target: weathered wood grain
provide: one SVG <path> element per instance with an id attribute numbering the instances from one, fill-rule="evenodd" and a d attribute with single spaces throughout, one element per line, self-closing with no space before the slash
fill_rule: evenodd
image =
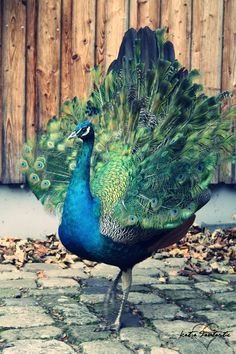
<path id="1" fill-rule="evenodd" d="M 24 138 L 34 137 L 36 127 L 43 128 L 50 117 L 58 113 L 59 106 L 63 101 L 76 95 L 85 98 L 88 94 L 90 83 L 90 71 L 94 64 L 100 64 L 104 73 L 112 61 L 116 58 L 124 32 L 130 27 L 138 28 L 148 26 L 154 29 L 161 26 L 167 26 L 169 30 L 169 37 L 174 43 L 177 57 L 185 67 L 199 68 L 202 75 L 199 80 L 205 85 L 208 94 L 215 94 L 222 90 L 231 90 L 235 94 L 231 103 L 236 103 L 236 0 L 91 0 L 0 0 L 0 60 L 0 181 L 6 183 L 17 183 L 23 181 L 19 170 L 18 163 Z M 219 180 L 228 183 L 236 183 L 236 169 L 229 164 L 224 164 L 216 175 L 214 182 Z M 3 166 L 1 180 L 1 165 Z"/>
<path id="2" fill-rule="evenodd" d="M 192 0 L 177 0 L 173 1 L 169 0 L 164 0 L 166 1 L 162 1 L 161 8 L 161 27 L 168 27 L 169 38 L 173 43 L 175 47 L 175 51 L 176 57 L 180 62 L 183 65 L 187 68 L 190 68 L 190 59 L 191 37 L 191 23 L 192 19 L 191 12 L 191 8 Z"/>
<path id="3" fill-rule="evenodd" d="M 45 0 L 38 2 L 38 17 L 37 40 L 37 64 L 36 75 L 37 109 L 37 119 L 39 122 L 39 128 L 45 128 L 47 122 L 50 117 L 57 114 L 59 103 L 59 90 L 60 68 L 60 26 L 61 4 L 59 0 Z"/>
<path id="4" fill-rule="evenodd" d="M 193 0 L 193 21 L 191 57 L 191 64 L 193 68 L 199 69 L 202 75 L 200 81 L 203 83 L 208 94 L 216 94 L 220 91 L 221 85 L 221 74 L 222 52 L 222 42 L 223 20 L 223 0 L 210 0 L 206 1 L 202 0 Z"/>
<path id="5" fill-rule="evenodd" d="M 36 66 L 37 54 L 36 50 L 37 44 L 37 0 L 27 0 L 26 19 L 26 139 L 33 138 L 35 135 L 35 130 L 37 125 L 36 118 Z"/>
<path id="6" fill-rule="evenodd" d="M 128 0 L 122 0 L 118 1 L 114 0 L 109 0 L 107 3 L 107 25 L 106 46 L 105 50 L 106 56 L 106 70 L 110 64 L 117 56 L 121 41 L 125 31 L 128 29 Z"/>
<path id="7" fill-rule="evenodd" d="M 66 100 L 72 98 L 72 84 L 71 86 L 72 78 L 72 65 L 73 61 L 72 56 L 72 18 L 73 0 L 62 0 L 62 4 L 61 31 L 61 83 L 60 105 Z"/>
<path id="8" fill-rule="evenodd" d="M 221 75 L 222 53 L 222 42 L 223 20 L 223 0 L 210 0 L 206 1 L 200 0 L 193 0 L 193 16 L 192 35 L 191 66 L 200 70 L 201 76 L 199 80 L 204 86 L 205 92 L 209 95 L 214 95 L 220 92 L 221 86 Z M 217 183 L 219 179 L 219 170 L 218 168 L 211 183 Z"/>
<path id="9" fill-rule="evenodd" d="M 105 69 L 105 54 L 106 34 L 107 12 L 106 14 L 107 6 L 107 0 L 97 0 L 97 6 L 96 19 L 97 17 L 96 26 L 96 33 L 95 52 L 95 56 L 96 54 L 95 61 L 96 65 L 100 64 L 101 68 L 102 75 L 104 75 Z"/>
<path id="10" fill-rule="evenodd" d="M 89 0 L 85 1 L 81 0 L 73 1 L 72 28 L 72 57 L 73 61 L 72 68 L 72 92 L 73 96 L 77 96 L 83 98 L 87 97 L 89 89 L 90 83 L 90 72 L 94 65 L 94 55 L 95 47 L 94 49 L 95 35 L 95 0 Z M 77 19 L 83 19 L 81 22 Z"/>
<path id="11" fill-rule="evenodd" d="M 236 0 L 224 0 L 224 22 L 223 45 L 223 52 L 222 75 L 222 90 L 228 90 L 232 92 L 233 96 L 229 103 L 230 104 L 236 104 Z M 219 173 L 219 181 L 227 183 L 236 183 L 236 166 L 229 163 L 224 163 L 221 167 Z M 236 118 L 235 116 L 234 125 L 234 131 L 236 134 Z"/>
<path id="12" fill-rule="evenodd" d="M 3 3 L 1 0 L 0 5 L 0 180 L 1 182 L 2 168 L 2 154 L 3 156 L 2 147 L 2 133 L 3 121 L 2 117 L 3 111 L 2 101 L 3 93 L 3 86 L 2 59 L 3 45 L 2 40 L 3 40 L 2 36 L 3 20 Z"/>
<path id="13" fill-rule="evenodd" d="M 148 26 L 153 30 L 157 29 L 160 25 L 160 18 L 161 0 L 130 0 L 129 19 L 129 27 L 132 27 L 137 29 L 143 27 Z"/>
<path id="14" fill-rule="evenodd" d="M 26 22 L 26 7 L 20 0 L 10 1 L 5 0 L 3 3 L 4 8 L 3 25 L 3 46 L 4 50 L 2 54 L 2 67 L 3 99 L 3 110 L 2 114 L 3 124 L 3 160 L 2 183 L 19 183 L 22 179 L 22 175 L 19 169 L 19 162 L 21 154 L 25 126 L 24 122 L 25 116 L 25 56 L 25 44 Z"/>

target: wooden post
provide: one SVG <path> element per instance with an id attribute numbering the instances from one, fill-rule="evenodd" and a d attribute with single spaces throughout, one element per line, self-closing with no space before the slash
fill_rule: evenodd
<path id="1" fill-rule="evenodd" d="M 10 1 L 5 0 L 3 3 L 4 10 L 3 23 L 3 46 L 4 50 L 2 54 L 2 59 L 3 109 L 2 115 L 3 125 L 3 158 L 2 183 L 18 183 L 22 181 L 22 175 L 19 168 L 19 162 L 21 154 L 24 137 L 25 121 L 25 44 L 26 22 L 26 7 L 20 0 Z"/>
<path id="2" fill-rule="evenodd" d="M 95 0 L 77 0 L 73 2 L 72 27 L 72 57 L 73 61 L 72 68 L 72 96 L 78 96 L 81 98 L 87 97 L 89 89 L 90 79 L 90 72 L 94 65 L 94 56 L 95 28 Z"/>
<path id="3" fill-rule="evenodd" d="M 72 65 L 73 61 L 72 56 L 72 14 L 73 4 L 72 0 L 62 0 L 61 34 L 61 90 L 60 105 L 66 100 L 72 98 Z"/>
<path id="4" fill-rule="evenodd" d="M 35 135 L 35 129 L 37 125 L 36 118 L 36 71 L 37 49 L 37 1 L 35 0 L 27 0 L 26 35 L 26 95 L 26 139 L 33 138 Z"/>
<path id="5" fill-rule="evenodd" d="M 129 19 L 129 27 L 132 27 L 137 29 L 142 27 L 149 26 L 152 30 L 156 30 L 160 25 L 160 16 L 161 4 L 161 0 L 130 0 Z"/>
<path id="6" fill-rule="evenodd" d="M 59 102 L 60 56 L 60 22 L 61 8 L 59 0 L 44 0 L 38 2 L 38 17 L 37 40 L 37 64 L 36 75 L 37 109 L 37 120 L 39 123 L 39 128 L 45 128 L 47 122 L 50 117 L 58 113 Z"/>
<path id="7" fill-rule="evenodd" d="M 191 13 L 191 0 L 177 0 L 173 1 L 169 0 L 164 0 L 166 1 L 162 1 L 161 14 L 161 27 L 168 27 L 169 38 L 173 43 L 175 47 L 175 53 L 176 57 L 180 62 L 184 66 L 189 69 L 190 67 L 190 60 L 191 38 L 191 20 L 192 22 Z"/>
<path id="8" fill-rule="evenodd" d="M 96 44 L 95 42 L 96 54 L 95 63 L 101 65 L 101 70 L 103 76 L 105 72 L 105 55 L 106 35 L 106 34 L 107 12 L 106 14 L 107 6 L 107 0 L 97 0 L 97 10 L 96 17 L 97 15 L 96 30 Z"/>
<path id="9" fill-rule="evenodd" d="M 106 49 L 105 51 L 106 55 L 106 70 L 112 61 L 117 58 L 118 52 L 124 33 L 128 28 L 128 0 L 122 0 L 118 1 L 114 0 L 109 0 L 107 4 L 107 26 Z"/>
<path id="10" fill-rule="evenodd" d="M 233 95 L 232 99 L 230 100 L 230 104 L 236 104 L 236 0 L 224 0 L 224 23 L 223 46 L 223 53 L 222 76 L 222 91 L 227 90 L 231 91 Z M 236 183 L 236 167 L 229 163 L 225 163 L 221 165 L 219 180 L 220 182 L 224 181 L 226 183 Z M 234 122 L 234 131 L 236 134 L 236 116 Z"/>
<path id="11" fill-rule="evenodd" d="M 2 147 L 2 138 L 3 116 L 3 108 L 2 104 L 3 90 L 3 76 L 2 65 L 3 45 L 3 40 L 2 36 L 3 36 L 2 30 L 3 26 L 3 3 L 4 2 L 0 1 L 0 180 L 1 182 L 2 168 L 2 158 L 3 154 Z"/>
<path id="12" fill-rule="evenodd" d="M 221 86 L 221 75 L 222 53 L 222 42 L 223 20 L 223 0 L 210 0 L 206 1 L 202 0 L 193 0 L 193 17 L 191 63 L 192 68 L 200 69 L 201 75 L 199 81 L 204 84 L 205 92 L 209 95 L 215 95 L 220 92 Z M 211 183 L 218 183 L 219 171 L 218 169 Z"/>

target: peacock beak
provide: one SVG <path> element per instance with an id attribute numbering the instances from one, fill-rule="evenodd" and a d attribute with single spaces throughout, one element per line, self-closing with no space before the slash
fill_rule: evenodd
<path id="1" fill-rule="evenodd" d="M 77 133 L 78 132 L 74 131 L 68 136 L 68 140 L 73 139 L 77 137 Z"/>

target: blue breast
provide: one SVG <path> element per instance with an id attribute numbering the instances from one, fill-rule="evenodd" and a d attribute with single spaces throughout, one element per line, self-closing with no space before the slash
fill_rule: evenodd
<path id="1" fill-rule="evenodd" d="M 127 245 L 115 242 L 108 237 L 101 234 L 100 231 L 99 216 L 100 212 L 98 203 L 92 198 L 88 198 L 88 196 L 78 204 L 78 198 L 74 199 L 74 194 L 68 194 L 64 207 L 62 222 L 59 228 L 59 234 L 61 241 L 66 248 L 71 252 L 78 255 L 79 257 L 94 261 L 100 262 L 117 266 L 122 269 L 126 269 L 146 258 L 147 254 L 142 245 Z"/>

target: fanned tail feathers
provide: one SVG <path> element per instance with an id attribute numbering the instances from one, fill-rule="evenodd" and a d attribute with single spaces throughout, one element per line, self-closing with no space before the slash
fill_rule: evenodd
<path id="1" fill-rule="evenodd" d="M 213 97 L 207 97 L 202 91 L 202 85 L 193 82 L 198 75 L 198 70 L 186 71 L 175 58 L 173 44 L 165 39 L 165 31 L 162 29 L 155 32 L 146 27 L 137 31 L 130 29 L 124 36 L 117 59 L 111 64 L 105 78 L 101 78 L 100 67 L 95 68 L 92 74 L 94 88 L 87 102 L 82 102 L 75 98 L 63 104 L 61 117 L 49 120 L 47 132 L 40 137 L 37 144 L 24 146 L 22 169 L 27 175 L 30 184 L 37 197 L 54 208 L 62 205 L 73 168 L 75 164 L 79 143 L 71 144 L 67 137 L 79 121 L 91 118 L 95 129 L 95 143 L 93 157 L 91 163 L 91 185 L 93 193 L 101 198 L 104 213 L 108 213 L 124 227 L 138 225 L 144 228 L 172 228 L 179 225 L 209 200 L 209 193 L 207 189 L 219 160 L 221 150 L 231 154 L 235 146 L 235 138 L 231 132 L 232 118 L 236 113 L 235 106 L 221 113 L 222 100 L 230 97 L 229 93 L 225 92 Z M 104 176 L 116 187 L 122 183 L 122 192 L 103 188 Z M 122 180 L 117 184 L 116 169 Z"/>

